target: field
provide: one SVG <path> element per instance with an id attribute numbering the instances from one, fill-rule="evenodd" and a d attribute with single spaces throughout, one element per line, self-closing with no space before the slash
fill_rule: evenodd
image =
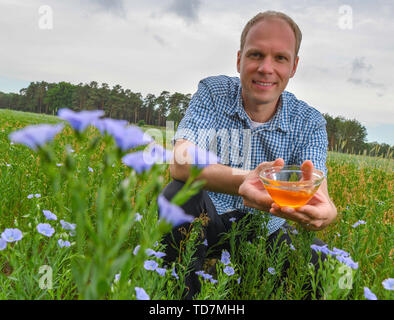
<path id="1" fill-rule="evenodd" d="M 126 154 L 119 152 L 111 136 L 101 136 L 97 129 L 90 126 L 84 134 L 78 134 L 67 124 L 50 145 L 37 151 L 9 140 L 9 133 L 32 124 L 61 122 L 57 117 L 4 110 L 0 111 L 0 234 L 7 229 L 19 229 L 23 235 L 18 241 L 7 241 L 5 248 L 0 247 L 0 299 L 152 299 L 180 299 L 185 289 L 183 280 L 190 269 L 193 252 L 202 240 L 199 236 L 204 219 L 196 219 L 191 230 L 186 230 L 188 239 L 180 250 L 179 259 L 171 265 L 166 265 L 160 254 L 164 249 L 160 238 L 171 228 L 168 223 L 157 218 L 157 199 L 162 189 L 170 180 L 168 164 L 156 164 L 149 170 L 137 173 L 119 160 Z M 393 260 L 393 187 L 394 183 L 393 160 L 335 153 L 329 153 L 327 164 L 330 196 L 338 208 L 338 221 L 319 233 L 307 232 L 295 225 L 298 231 L 294 236 L 294 247 L 281 246 L 275 255 L 265 255 L 266 242 L 260 226 L 267 218 L 255 215 L 247 227 L 241 221 L 234 224 L 229 237 L 232 244 L 228 262 L 220 258 L 207 262 L 207 269 L 201 274 L 202 290 L 197 299 L 303 299 L 308 296 L 314 299 L 366 299 L 366 287 L 380 300 L 390 300 L 394 298 L 393 292 L 382 285 L 382 281 L 394 277 Z M 352 266 L 331 256 L 314 278 L 309 264 L 310 242 L 313 236 L 317 236 L 328 244 L 329 249 L 337 248 L 346 251 L 354 262 Z M 232 239 L 246 228 L 254 228 L 258 234 L 252 242 L 243 241 L 237 247 Z M 193 190 L 201 186 L 192 184 L 178 198 L 176 204 L 181 204 Z M 280 277 L 284 256 L 289 256 L 290 266 L 287 277 Z M 155 137 L 153 128 L 144 127 Z M 307 282 L 311 285 L 308 293 L 305 288 Z"/>

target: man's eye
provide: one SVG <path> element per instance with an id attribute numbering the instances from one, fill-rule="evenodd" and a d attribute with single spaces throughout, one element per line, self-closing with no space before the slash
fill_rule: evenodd
<path id="1" fill-rule="evenodd" d="M 257 52 L 252 52 L 254 53 L 250 53 L 250 57 L 257 58 L 261 57 L 262 56 L 261 53 Z"/>
<path id="2" fill-rule="evenodd" d="M 278 56 L 277 59 L 281 61 L 283 61 L 287 60 L 287 57 L 283 56 Z"/>

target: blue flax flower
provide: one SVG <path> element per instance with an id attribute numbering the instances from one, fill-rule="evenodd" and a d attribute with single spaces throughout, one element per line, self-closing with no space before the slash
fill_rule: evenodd
<path id="1" fill-rule="evenodd" d="M 318 245 L 312 244 L 310 247 L 315 251 L 317 252 L 321 252 L 327 255 L 328 254 L 332 255 L 334 253 L 330 250 L 329 250 L 327 245 L 320 246 Z"/>
<path id="2" fill-rule="evenodd" d="M 145 250 L 145 253 L 149 256 L 153 255 L 157 252 L 154 250 L 149 248 Z"/>
<path id="3" fill-rule="evenodd" d="M 135 287 L 136 295 L 136 299 L 139 300 L 150 300 L 150 298 L 148 294 L 146 293 L 144 289 L 139 287 Z"/>
<path id="4" fill-rule="evenodd" d="M 222 252 L 221 259 L 221 263 L 224 263 L 222 264 L 227 265 L 231 263 L 230 258 L 230 254 L 227 250 L 223 250 Z"/>
<path id="5" fill-rule="evenodd" d="M 55 230 L 50 224 L 46 223 L 41 223 L 36 226 L 38 232 L 48 237 L 51 237 L 55 231 Z"/>
<path id="6" fill-rule="evenodd" d="M 47 220 L 57 220 L 57 216 L 55 214 L 48 210 L 43 210 L 43 212 Z"/>
<path id="7" fill-rule="evenodd" d="M 120 128 L 120 130 L 124 129 L 127 125 L 129 123 L 125 120 L 121 120 L 108 118 L 105 118 L 101 119 L 97 119 L 93 120 L 92 125 L 98 129 L 103 136 L 107 132 L 110 136 Z"/>
<path id="8" fill-rule="evenodd" d="M 273 275 L 277 274 L 276 273 L 275 269 L 273 267 L 269 267 L 268 270 L 269 273 Z"/>
<path id="9" fill-rule="evenodd" d="M 334 255 L 339 255 L 345 257 L 349 257 L 350 255 L 349 253 L 343 250 L 339 249 L 335 247 L 334 247 L 332 252 L 333 252 Z"/>
<path id="10" fill-rule="evenodd" d="M 172 270 L 171 275 L 175 277 L 177 279 L 179 279 L 179 277 L 176 272 L 175 269 L 175 265 Z"/>
<path id="11" fill-rule="evenodd" d="M 158 195 L 159 216 L 164 219 L 169 223 L 173 225 L 173 227 L 177 227 L 177 226 L 187 222 L 191 223 L 194 219 L 194 217 L 190 215 L 185 214 L 182 208 L 180 208 L 180 207 L 170 203 L 163 195 Z"/>
<path id="12" fill-rule="evenodd" d="M 317 252 L 322 252 L 328 255 L 336 256 L 334 257 L 340 262 L 347 265 L 348 266 L 353 269 L 358 269 L 358 263 L 353 261 L 349 253 L 343 250 L 334 247 L 334 249 L 332 250 L 328 249 L 327 245 L 321 246 L 316 245 L 312 244 L 311 248 Z"/>
<path id="13" fill-rule="evenodd" d="M 132 126 L 127 127 L 123 127 L 119 126 L 111 134 L 114 138 L 117 145 L 121 150 L 125 151 L 139 146 L 146 145 L 153 142 L 153 138 L 147 134 L 142 130 L 136 126 Z"/>
<path id="14" fill-rule="evenodd" d="M 234 268 L 233 268 L 230 266 L 226 266 L 223 270 L 223 272 L 227 274 L 229 276 L 233 275 L 235 273 Z"/>
<path id="15" fill-rule="evenodd" d="M 154 271 L 159 266 L 157 262 L 153 260 L 146 260 L 144 263 L 144 268 L 149 271 Z"/>
<path id="16" fill-rule="evenodd" d="M 385 279 L 382 283 L 383 287 L 388 290 L 394 290 L 394 279 L 392 278 L 387 278 L 389 279 Z"/>
<path id="17" fill-rule="evenodd" d="M 337 254 L 336 258 L 338 261 L 344 264 L 345 264 L 351 268 L 355 270 L 358 269 L 358 262 L 354 262 L 350 256 L 348 257 L 346 257 L 338 255 Z"/>
<path id="18" fill-rule="evenodd" d="M 366 222 L 362 220 L 357 221 L 354 225 L 351 226 L 354 228 L 355 228 L 359 225 L 364 224 L 366 224 Z"/>
<path id="19" fill-rule="evenodd" d="M 213 153 L 207 150 L 202 149 L 197 146 L 191 146 L 186 149 L 188 153 L 191 157 L 191 164 L 201 169 L 207 166 L 212 164 L 216 164 L 220 162 L 219 158 Z"/>
<path id="20" fill-rule="evenodd" d="M 4 250 L 7 246 L 7 241 L 6 241 L 1 238 L 0 239 L 0 251 Z"/>
<path id="21" fill-rule="evenodd" d="M 67 108 L 63 108 L 58 111 L 58 116 L 62 119 L 67 120 L 71 126 L 73 128 L 79 132 L 81 132 L 85 130 L 87 126 L 91 125 L 96 120 L 105 114 L 103 110 L 82 111 L 78 112 L 73 111 Z"/>
<path id="22" fill-rule="evenodd" d="M 134 169 L 138 173 L 145 171 L 150 170 L 152 166 L 156 163 L 162 164 L 171 160 L 172 156 L 172 152 L 163 148 L 158 145 L 154 145 L 147 151 L 140 151 L 132 153 L 126 155 L 122 158 L 122 162 L 126 165 Z"/>
<path id="23" fill-rule="evenodd" d="M 157 258 L 161 258 L 165 256 L 166 254 L 162 252 L 153 250 L 154 249 L 147 248 L 149 249 L 145 249 L 147 250 L 145 251 L 148 256 L 154 255 Z"/>
<path id="24" fill-rule="evenodd" d="M 166 272 L 166 269 L 164 268 L 158 268 L 160 267 L 156 268 L 155 270 L 160 276 L 164 276 Z"/>
<path id="25" fill-rule="evenodd" d="M 364 287 L 364 295 L 366 299 L 371 300 L 378 300 L 376 296 L 368 287 Z"/>
<path id="26" fill-rule="evenodd" d="M 4 241 L 9 242 L 13 242 L 21 240 L 23 236 L 21 231 L 19 229 L 15 228 L 8 228 L 4 230 L 4 231 L 1 235 L 1 237 Z"/>
<path id="27" fill-rule="evenodd" d="M 27 146 L 35 151 L 42 146 L 48 142 L 53 140 L 56 135 L 64 128 L 63 124 L 52 125 L 48 124 L 42 124 L 38 125 L 31 125 L 19 130 L 12 132 L 9 136 L 10 140 L 16 143 L 23 144 Z"/>
<path id="28" fill-rule="evenodd" d="M 66 247 L 70 247 L 71 245 L 72 244 L 68 241 L 65 241 L 61 239 L 58 240 L 58 246 L 59 244 L 60 248 Z"/>
<path id="29" fill-rule="evenodd" d="M 35 196 L 33 194 L 29 194 L 27 197 L 29 199 L 31 199 Z"/>
<path id="30" fill-rule="evenodd" d="M 212 279 L 212 275 L 206 273 L 202 270 L 200 271 L 196 271 L 195 273 L 200 276 L 202 276 L 204 280 L 210 280 Z"/>
<path id="31" fill-rule="evenodd" d="M 60 220 L 60 222 L 62 226 L 63 229 L 67 230 L 74 231 L 76 227 L 76 224 L 74 224 L 67 222 L 63 220 Z"/>
<path id="32" fill-rule="evenodd" d="M 141 151 L 136 152 L 125 155 L 122 159 L 122 162 L 127 166 L 132 168 L 139 174 L 150 169 L 153 165 L 155 163 L 155 159 L 151 157 L 149 153 Z"/>
<path id="33" fill-rule="evenodd" d="M 134 248 L 133 253 L 134 255 L 138 255 L 137 254 L 140 248 L 140 245 L 138 245 Z"/>

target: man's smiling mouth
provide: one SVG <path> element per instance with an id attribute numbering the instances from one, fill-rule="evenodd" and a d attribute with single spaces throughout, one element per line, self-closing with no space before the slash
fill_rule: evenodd
<path id="1" fill-rule="evenodd" d="M 259 86 L 264 87 L 271 87 L 271 86 L 275 85 L 275 82 L 270 82 L 260 81 L 252 80 L 253 83 Z"/>

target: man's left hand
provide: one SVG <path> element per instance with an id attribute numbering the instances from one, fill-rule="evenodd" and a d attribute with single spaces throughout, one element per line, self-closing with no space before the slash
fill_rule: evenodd
<path id="1" fill-rule="evenodd" d="M 294 221 L 299 223 L 306 229 L 314 231 L 318 231 L 325 228 L 336 219 L 337 214 L 337 210 L 334 204 L 331 200 L 328 194 L 327 181 L 325 178 L 320 187 L 306 205 L 298 208 L 285 207 L 281 207 L 275 203 L 272 203 L 270 213 L 276 216 Z M 311 161 L 307 160 L 302 164 L 303 170 L 308 171 L 313 169 L 313 165 Z"/>

